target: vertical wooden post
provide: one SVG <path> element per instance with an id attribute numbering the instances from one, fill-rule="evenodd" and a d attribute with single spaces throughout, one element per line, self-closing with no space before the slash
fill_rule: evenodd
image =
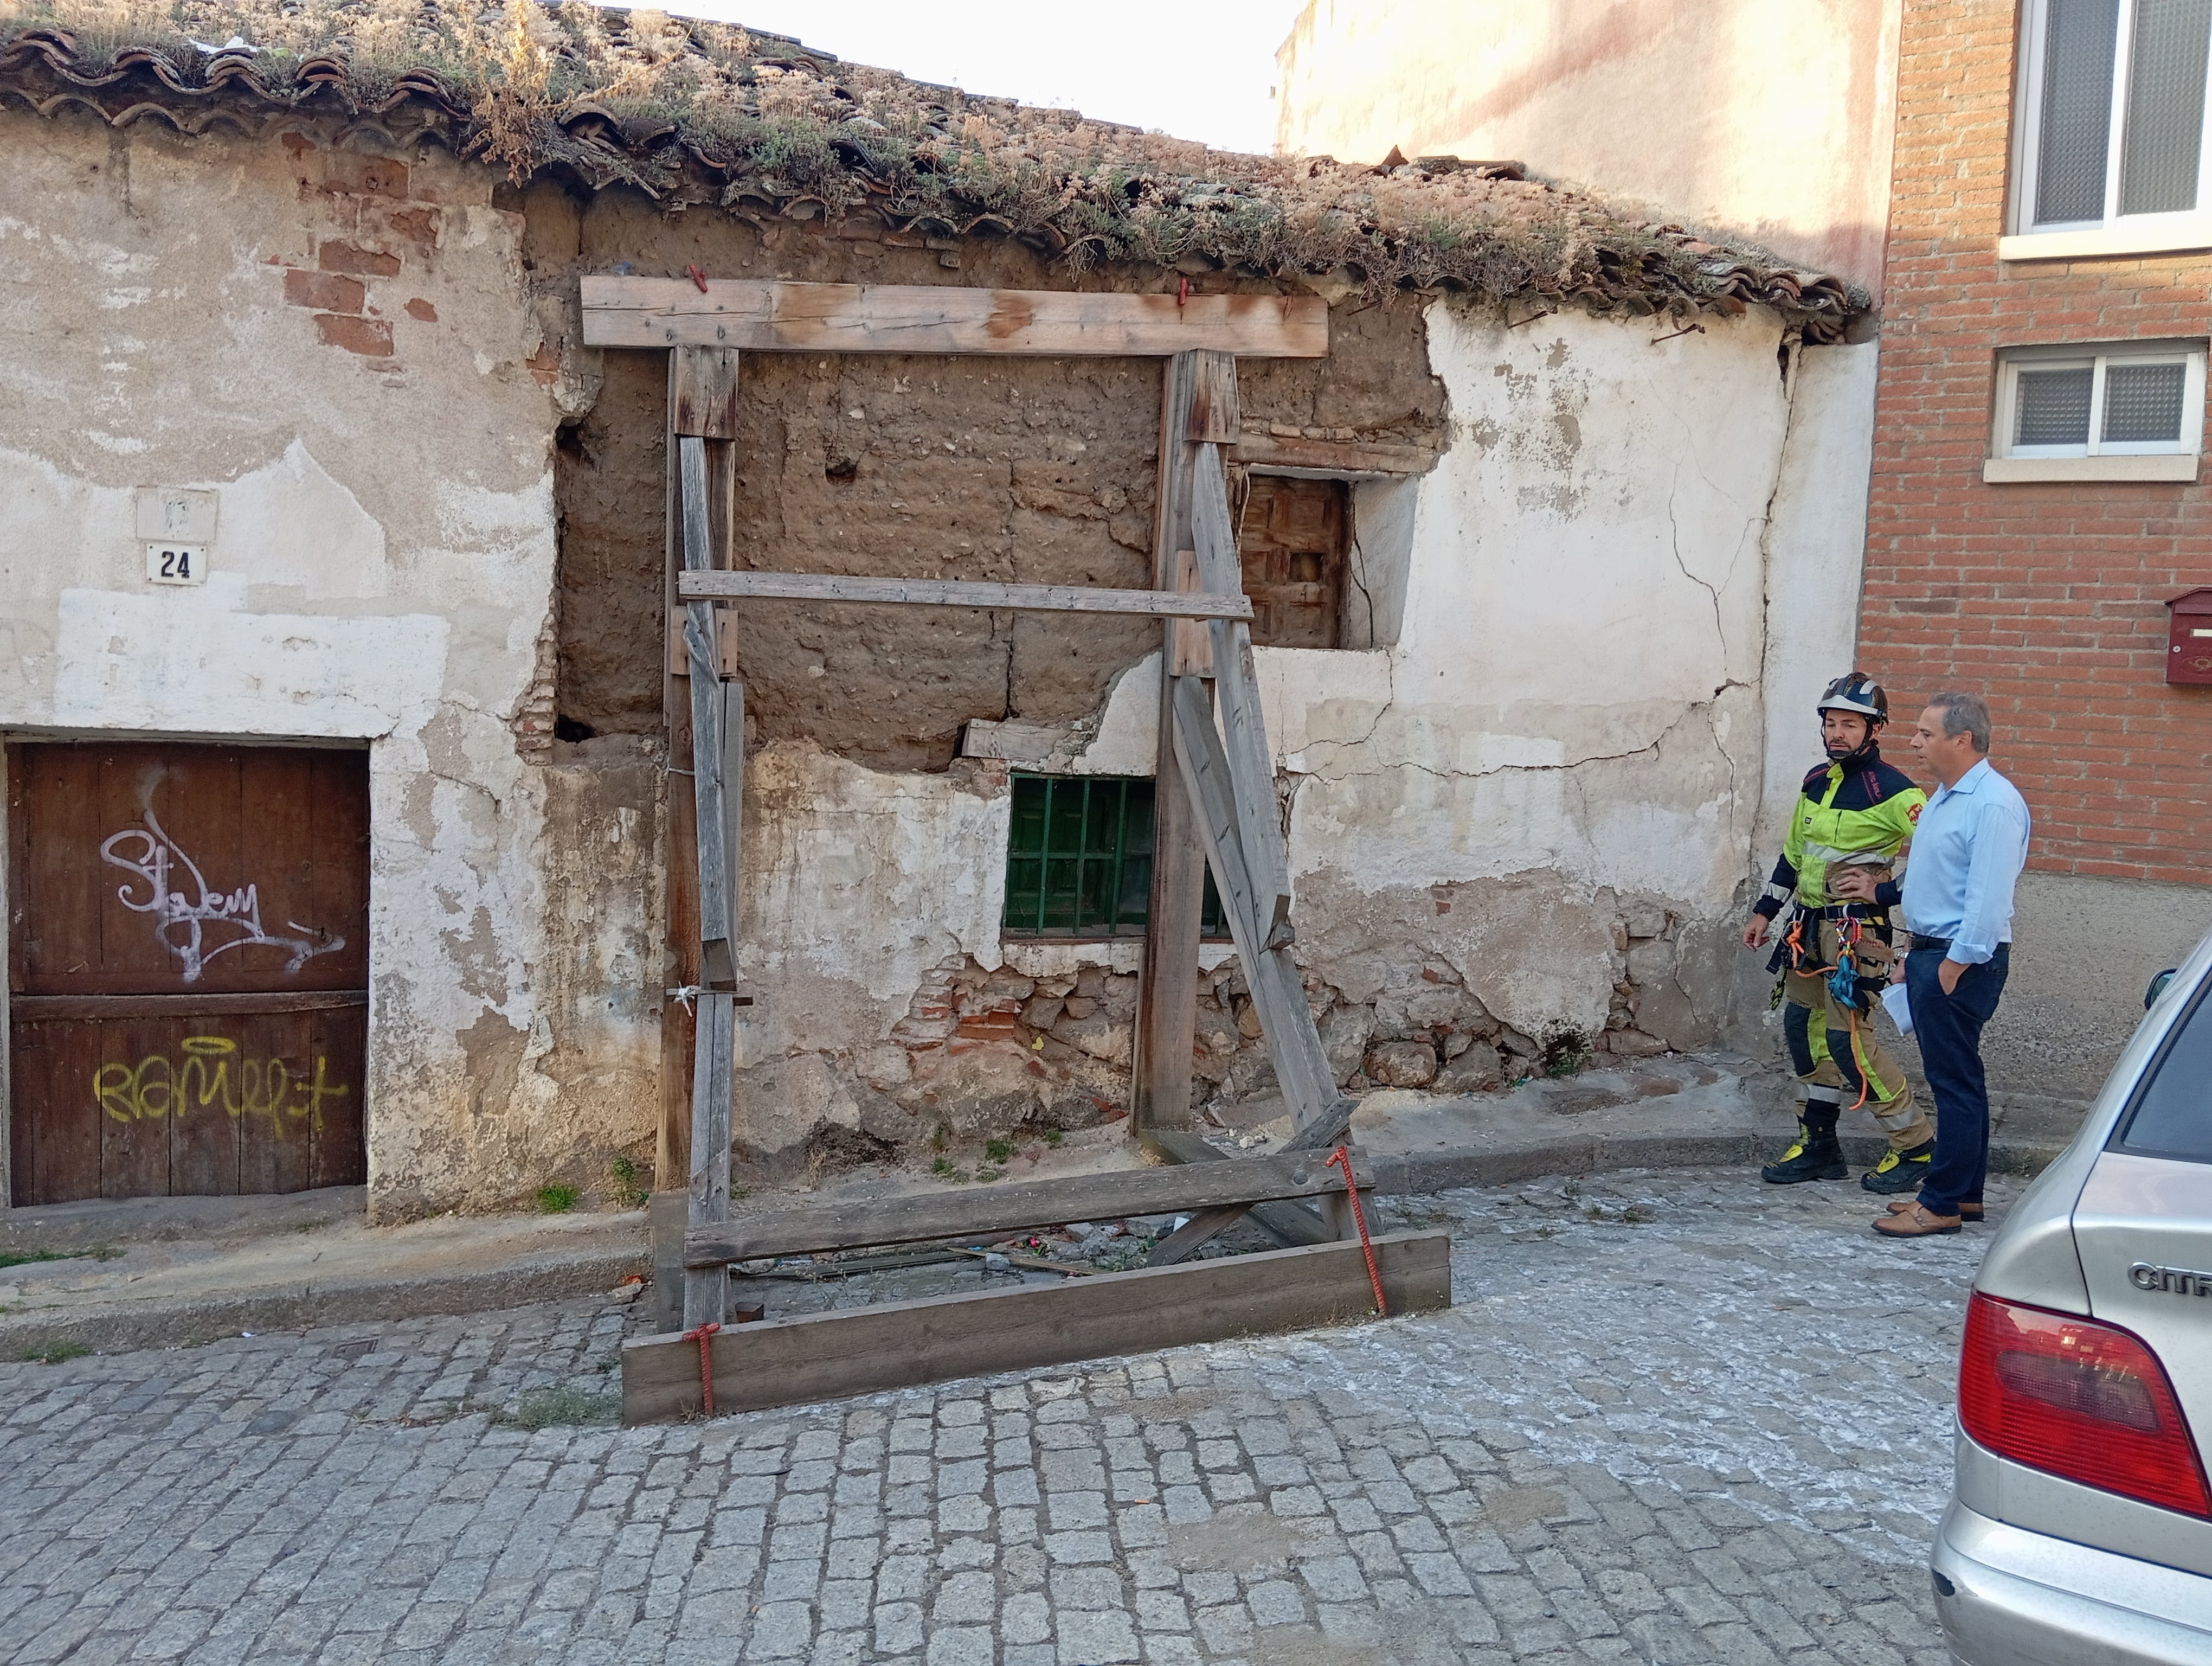
<path id="1" fill-rule="evenodd" d="M 1164 626 L 1156 785 L 1153 870 L 1135 1036 L 1131 1125 L 1140 1139 L 1151 1129 L 1188 1127 L 1206 861 L 1205 848 L 1174 748 L 1173 690 L 1178 663 L 1177 625 L 1170 621 Z M 1167 362 L 1163 384 L 1154 547 L 1154 585 L 1163 590 L 1194 587 L 1180 555 L 1191 547 L 1191 484 L 1198 444 L 1193 435 L 1210 435 L 1237 421 L 1235 360 L 1230 354 L 1196 350 L 1176 355 Z"/>
<path id="2" fill-rule="evenodd" d="M 726 1225 L 729 1209 L 736 997 L 726 992 L 707 991 L 698 994 L 697 1042 L 693 1091 L 693 1157 L 689 1187 L 688 1224 L 692 1226 Z M 720 1324 L 726 1317 L 727 1268 L 686 1268 L 684 1281 L 683 1326 L 687 1330 L 706 1323 Z"/>
<path id="3" fill-rule="evenodd" d="M 684 436 L 703 440 L 705 532 L 710 565 L 727 566 L 735 475 L 737 352 L 681 347 L 670 353 L 667 416 L 667 496 L 664 615 L 676 610 L 675 575 L 684 566 L 686 505 L 680 468 Z M 653 1208 L 655 1319 L 662 1329 L 673 1328 L 682 1318 L 681 1234 L 690 1215 L 689 1189 L 693 1155 L 694 1096 L 703 1009 L 664 995 L 655 1185 L 668 1195 Z M 668 757 L 665 859 L 667 988 L 696 988 L 702 982 L 696 802 L 693 772 L 694 679 L 671 668 L 663 676 Z M 726 1197 L 728 1129 L 726 1117 L 722 1141 Z"/>

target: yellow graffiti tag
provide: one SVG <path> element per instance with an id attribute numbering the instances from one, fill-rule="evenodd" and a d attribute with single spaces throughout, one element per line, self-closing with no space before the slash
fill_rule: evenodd
<path id="1" fill-rule="evenodd" d="M 233 1119 L 249 1115 L 267 1119 L 278 1138 L 283 1138 L 289 1120 L 307 1122 L 319 1133 L 323 1101 L 347 1097 L 349 1088 L 328 1080 L 326 1057 L 316 1055 L 312 1073 L 278 1058 L 255 1059 L 242 1053 L 235 1041 L 222 1037 L 185 1037 L 179 1044 L 180 1061 L 162 1054 L 151 1054 L 134 1065 L 112 1061 L 96 1067 L 91 1081 L 95 1104 L 107 1116 L 122 1122 L 185 1116 L 195 1109 L 205 1114 L 218 1107 Z"/>

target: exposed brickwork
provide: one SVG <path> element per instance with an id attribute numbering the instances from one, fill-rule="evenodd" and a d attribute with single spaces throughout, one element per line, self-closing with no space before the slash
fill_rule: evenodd
<path id="1" fill-rule="evenodd" d="M 313 311 L 320 342 L 370 360 L 392 360 L 408 344 L 410 333 L 439 322 L 434 304 L 387 281 L 407 278 L 417 288 L 430 271 L 451 205 L 441 199 L 430 170 L 413 171 L 404 162 L 348 148 L 326 146 L 304 132 L 287 131 L 280 140 L 291 155 L 301 200 L 308 210 L 307 245 L 268 255 L 268 264 L 282 271 L 285 303 Z M 552 380 L 534 361 L 530 368 L 541 383 Z M 424 330 L 413 338 L 427 344 L 429 332 Z M 395 313 L 409 321 L 396 326 Z"/>
<path id="2" fill-rule="evenodd" d="M 365 356 L 390 357 L 393 350 L 392 325 L 388 321 L 348 315 L 319 313 L 315 319 L 322 343 Z"/>
<path id="3" fill-rule="evenodd" d="M 536 641 L 532 679 L 511 724 L 519 753 L 531 762 L 544 762 L 550 754 L 555 737 L 555 671 L 557 657 L 558 636 L 556 617 L 550 610 Z"/>
<path id="4" fill-rule="evenodd" d="M 368 249 L 352 243 L 334 240 L 323 242 L 319 249 L 318 264 L 322 271 L 376 277 L 396 277 L 401 270 L 401 261 L 397 256 L 380 251 Z"/>
<path id="5" fill-rule="evenodd" d="M 289 305 L 327 312 L 359 314 L 367 299 L 364 286 L 356 279 L 325 271 L 293 270 L 284 272 L 285 299 Z"/>
<path id="6" fill-rule="evenodd" d="M 2000 264 L 1995 255 L 2006 207 L 2016 23 L 2015 0 L 1915 1 L 1905 9 L 1899 80 L 1899 114 L 1860 658 L 1907 711 L 1944 686 L 1980 690 L 1989 697 L 1999 732 L 2000 763 L 2027 795 L 2038 822 L 2031 866 L 2061 872 L 2203 883 L 2212 870 L 2212 792 L 2203 769 L 2212 691 L 2166 686 L 2166 599 L 2212 580 L 2212 501 L 2203 485 L 2136 483 L 1984 484 L 1979 475 L 1989 446 L 1996 350 L 2008 345 L 2205 336 L 2212 256 Z"/>

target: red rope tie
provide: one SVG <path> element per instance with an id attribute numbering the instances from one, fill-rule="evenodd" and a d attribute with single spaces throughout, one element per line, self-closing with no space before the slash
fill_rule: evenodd
<path id="1" fill-rule="evenodd" d="M 684 1334 L 682 1340 L 697 1340 L 699 1347 L 703 1415 L 710 1417 L 715 1415 L 710 1345 L 710 1338 L 721 1329 L 720 1323 L 710 1322 Z"/>
<path id="2" fill-rule="evenodd" d="M 1387 1303 L 1355 1182 L 1348 1147 L 1340 1145 L 1325 1162 L 1324 1166 L 1337 1166 L 1342 1168 L 1346 1183 L 1346 1194 L 1352 1210 L 1376 1300 L 1377 1316 L 1388 1317 Z"/>

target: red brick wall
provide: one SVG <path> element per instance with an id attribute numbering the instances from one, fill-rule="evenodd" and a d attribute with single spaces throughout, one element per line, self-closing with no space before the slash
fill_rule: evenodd
<path id="1" fill-rule="evenodd" d="M 1906 0 L 1899 59 L 1899 113 L 1860 654 L 1908 723 L 1928 694 L 1948 686 L 1984 693 L 1996 719 L 1995 760 L 2027 796 L 2037 823 L 2031 867 L 2121 877 L 2212 883 L 2212 690 L 2166 686 L 2167 598 L 2212 580 L 2212 496 L 2204 485 L 2093 483 L 1984 484 L 1997 350 L 2007 345 L 2206 335 L 2212 328 L 2212 255 L 2000 264 L 1995 256 L 2007 198 L 2016 10 L 2014 0 Z"/>

